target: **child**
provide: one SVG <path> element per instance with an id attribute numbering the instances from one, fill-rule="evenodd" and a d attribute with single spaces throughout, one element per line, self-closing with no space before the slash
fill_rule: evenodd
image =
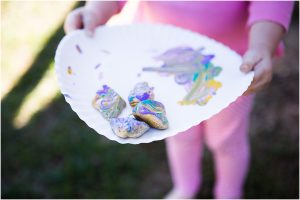
<path id="1" fill-rule="evenodd" d="M 213 153 L 215 163 L 216 181 L 214 192 L 215 198 L 241 198 L 243 185 L 248 170 L 249 160 L 249 144 L 247 134 L 250 114 L 253 97 L 252 93 L 261 89 L 272 80 L 272 57 L 288 27 L 294 2 L 152 2 L 142 1 L 139 6 L 136 21 L 143 22 L 155 22 L 171 24 L 203 34 L 215 39 L 230 47 L 243 56 L 243 62 L 239 69 L 245 73 L 254 71 L 254 80 L 244 95 L 218 114 L 194 127 L 173 137 L 166 139 L 168 156 L 174 187 L 166 198 L 194 198 L 201 184 L 201 155 L 204 142 Z M 87 2 L 85 6 L 72 11 L 68 16 L 65 23 L 65 31 L 68 33 L 76 29 L 84 28 L 91 37 L 96 26 L 104 25 L 110 17 L 120 11 L 124 3 L 115 1 L 109 2 L 94 2 Z"/>

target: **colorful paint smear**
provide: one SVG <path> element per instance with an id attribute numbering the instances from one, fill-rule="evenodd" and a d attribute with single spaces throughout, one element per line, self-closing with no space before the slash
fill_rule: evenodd
<path id="1" fill-rule="evenodd" d="M 154 58 L 155 60 L 164 62 L 161 67 L 147 67 L 143 68 L 143 71 L 154 72 L 158 72 L 165 75 L 174 75 L 175 82 L 180 85 L 184 85 L 188 92 L 186 96 L 178 103 L 184 105 L 190 105 L 195 104 L 202 105 L 206 105 L 211 98 L 215 95 L 218 89 L 223 85 L 221 83 L 213 79 L 220 74 L 223 68 L 213 65 L 211 61 L 214 57 L 214 55 L 204 55 L 203 52 L 204 48 L 195 49 L 188 47 L 177 47 L 166 51 L 166 52 Z"/>

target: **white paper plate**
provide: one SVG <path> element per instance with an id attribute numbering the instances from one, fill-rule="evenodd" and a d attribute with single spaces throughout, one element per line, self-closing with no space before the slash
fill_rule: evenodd
<path id="1" fill-rule="evenodd" d="M 55 68 L 61 90 L 70 106 L 87 125 L 95 130 L 100 134 L 105 136 L 109 139 L 122 143 L 129 143 L 133 144 L 146 143 L 163 139 L 184 131 L 192 127 L 209 118 L 223 109 L 238 98 L 249 86 L 253 78 L 253 73 L 243 74 L 239 69 L 242 60 L 239 55 L 227 47 L 209 38 L 190 31 L 169 25 L 139 24 L 128 25 L 109 27 L 99 27 L 96 31 L 94 38 L 87 37 L 83 31 L 79 30 L 65 36 L 60 43 L 57 49 L 55 59 Z M 136 83 L 142 81 L 147 81 L 149 85 L 154 87 L 155 100 L 162 102 L 165 105 L 170 127 L 166 130 L 158 130 L 152 129 L 148 132 L 139 138 L 133 139 L 123 139 L 116 136 L 111 130 L 109 123 L 102 117 L 100 113 L 93 108 L 91 104 L 97 90 L 101 88 L 104 83 L 112 88 L 126 100 L 130 91 Z M 141 68 L 151 66 L 159 67 L 162 63 L 155 60 L 153 58 L 169 49 L 181 46 L 188 46 L 196 49 L 200 47 L 204 47 L 203 53 L 216 55 L 212 60 L 213 65 L 221 66 L 223 71 L 214 79 L 222 83 L 222 86 L 213 97 L 205 106 L 193 105 L 179 105 L 178 102 L 186 95 L 187 91 L 182 85 L 178 85 L 174 80 L 174 76 L 163 77 L 154 72 L 143 72 Z M 127 101 L 127 108 L 121 113 L 120 117 L 126 117 L 131 113 L 131 109 Z"/>

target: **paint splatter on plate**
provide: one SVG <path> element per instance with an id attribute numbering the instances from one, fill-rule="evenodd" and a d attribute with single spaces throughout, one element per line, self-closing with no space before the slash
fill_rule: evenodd
<path id="1" fill-rule="evenodd" d="M 241 57 L 229 48 L 209 38 L 190 31 L 169 25 L 151 24 L 134 24 L 110 27 L 99 27 L 93 38 L 87 37 L 81 29 L 64 37 L 57 48 L 55 59 L 55 68 L 62 94 L 71 107 L 86 124 L 100 134 L 119 143 L 129 143 L 133 144 L 146 143 L 163 139 L 184 131 L 219 112 L 240 96 L 249 86 L 253 78 L 253 73 L 244 74 L 238 70 L 241 63 Z M 109 122 L 102 118 L 101 114 L 92 107 L 91 102 L 97 90 L 104 84 L 108 85 L 116 91 L 125 100 L 136 83 L 146 81 L 155 88 L 155 100 L 162 102 L 165 106 L 169 123 L 169 128 L 163 131 L 153 129 L 139 138 L 132 138 L 122 139 L 113 134 Z M 132 111 L 128 102 L 125 109 L 119 117 L 127 117 Z"/>

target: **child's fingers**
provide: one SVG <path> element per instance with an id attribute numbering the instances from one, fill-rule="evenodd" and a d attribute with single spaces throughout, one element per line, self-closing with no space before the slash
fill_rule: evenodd
<path id="1" fill-rule="evenodd" d="M 259 63 L 255 66 L 254 74 L 254 78 L 250 86 L 246 92 L 243 94 L 246 95 L 258 91 L 265 87 L 271 80 L 272 78 L 272 74 L 271 61 L 265 59 Z"/>
<path id="2" fill-rule="evenodd" d="M 96 21 L 97 17 L 95 13 L 93 13 L 93 11 L 86 9 L 84 10 L 83 19 L 84 29 L 85 29 L 88 36 L 92 37 L 95 29 L 97 27 L 97 23 Z"/>
<path id="3" fill-rule="evenodd" d="M 240 70 L 245 73 L 247 73 L 253 70 L 255 65 L 261 60 L 261 56 L 260 58 L 259 55 L 254 51 L 247 51 L 243 57 L 243 61 L 240 67 Z"/>
<path id="4" fill-rule="evenodd" d="M 64 29 L 66 33 L 70 33 L 72 31 L 82 28 L 82 8 L 78 8 L 69 13 L 65 21 L 64 25 Z"/>
<path id="5" fill-rule="evenodd" d="M 244 95 L 248 95 L 257 91 L 258 89 L 259 91 L 259 87 L 260 83 L 258 82 L 262 82 L 260 80 L 263 75 L 264 71 L 261 69 L 259 68 L 254 71 L 254 76 L 253 80 L 251 84 L 247 90 L 244 94 Z"/>

